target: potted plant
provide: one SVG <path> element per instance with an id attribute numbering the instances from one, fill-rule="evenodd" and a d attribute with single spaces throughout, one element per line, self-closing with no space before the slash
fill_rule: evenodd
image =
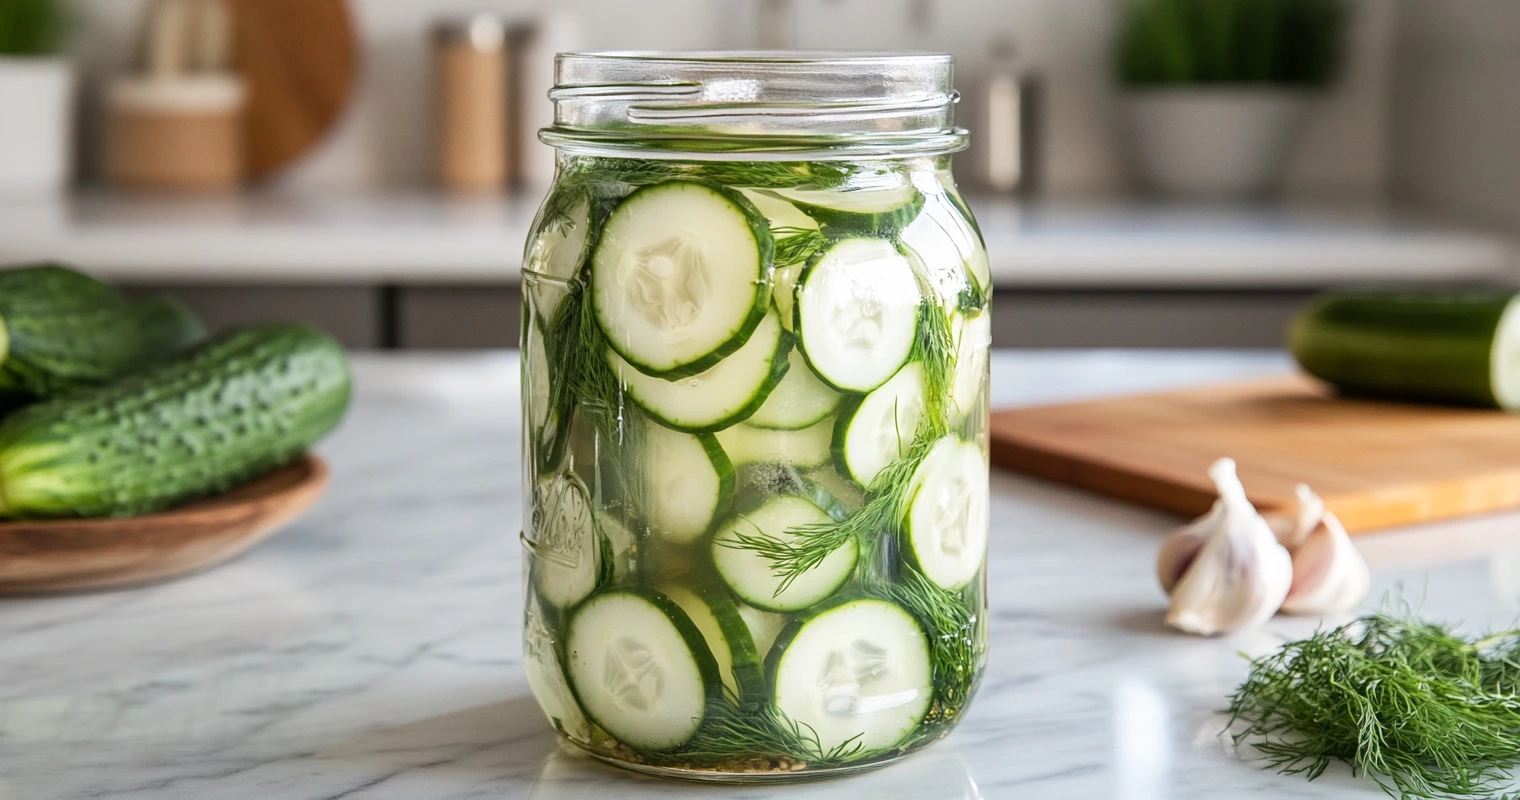
<path id="1" fill-rule="evenodd" d="M 0 195 L 27 195 L 61 190 L 68 178 L 71 158 L 70 131 L 73 107 L 73 84 L 71 64 L 56 54 L 63 33 L 63 11 L 58 0 L 0 0 Z"/>
<path id="2" fill-rule="evenodd" d="M 1345 0 L 1129 0 L 1124 12 L 1117 53 L 1123 116 L 1127 125 L 1133 163 L 1141 182 L 1153 191 L 1176 196 L 1237 199 L 1262 197 L 1277 188 L 1287 155 L 1315 93 L 1333 79 L 1341 58 L 1347 11 Z"/>

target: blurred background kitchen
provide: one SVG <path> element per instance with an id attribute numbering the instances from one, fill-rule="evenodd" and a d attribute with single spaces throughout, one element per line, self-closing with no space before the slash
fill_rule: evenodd
<path id="1" fill-rule="evenodd" d="M 1131 9 L 1121 0 L 586 0 L 0 0 L 0 263 L 62 259 L 136 291 L 171 292 L 192 305 L 213 328 L 274 317 L 308 319 L 358 348 L 451 348 L 516 346 L 519 254 L 553 159 L 531 133 L 546 122 L 553 52 L 576 49 L 857 48 L 943 50 L 956 55 L 959 113 L 975 144 L 955 165 L 987 240 L 996 285 L 995 344 L 1024 347 L 1278 347 L 1285 319 L 1308 292 L 1331 286 L 1515 285 L 1520 212 L 1520 4 L 1511 0 L 1221 0 L 1207 4 L 1154 0 Z"/>

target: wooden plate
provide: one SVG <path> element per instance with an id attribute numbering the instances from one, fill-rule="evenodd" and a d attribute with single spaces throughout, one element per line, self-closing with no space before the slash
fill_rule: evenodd
<path id="1" fill-rule="evenodd" d="M 309 455 L 255 482 L 227 493 L 172 510 L 128 519 L 90 519 L 0 522 L 0 593 L 30 593 L 110 587 L 159 580 L 207 568 L 243 553 L 308 510 L 320 496 L 328 481 L 328 470 L 322 459 Z"/>

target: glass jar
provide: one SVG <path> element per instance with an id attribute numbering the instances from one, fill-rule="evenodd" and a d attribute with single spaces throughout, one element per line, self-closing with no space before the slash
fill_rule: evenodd
<path id="1" fill-rule="evenodd" d="M 982 674 L 986 651 L 985 553 L 989 521 L 987 386 L 991 282 L 984 245 L 950 175 L 949 154 L 965 147 L 966 133 L 953 126 L 952 62 L 946 54 L 630 53 L 561 54 L 556 63 L 555 124 L 540 135 L 558 150 L 558 176 L 535 221 L 525 253 L 523 335 L 525 661 L 533 693 L 561 736 L 600 759 L 644 772 L 736 782 L 808 778 L 888 763 L 943 737 L 964 713 Z"/>

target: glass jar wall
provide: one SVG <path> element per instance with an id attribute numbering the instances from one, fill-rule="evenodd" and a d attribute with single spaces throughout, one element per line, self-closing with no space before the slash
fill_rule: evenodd
<path id="1" fill-rule="evenodd" d="M 949 57 L 635 53 L 561 56 L 556 125 L 543 136 L 560 149 L 558 177 L 536 220 L 524 261 L 525 659 L 533 692 L 560 735 L 599 758 L 646 772 L 724 780 L 799 779 L 886 763 L 945 736 L 972 699 L 986 656 L 985 556 L 988 527 L 987 406 L 990 276 L 980 237 L 950 177 L 948 152 L 964 145 L 964 133 L 950 126 Z"/>

